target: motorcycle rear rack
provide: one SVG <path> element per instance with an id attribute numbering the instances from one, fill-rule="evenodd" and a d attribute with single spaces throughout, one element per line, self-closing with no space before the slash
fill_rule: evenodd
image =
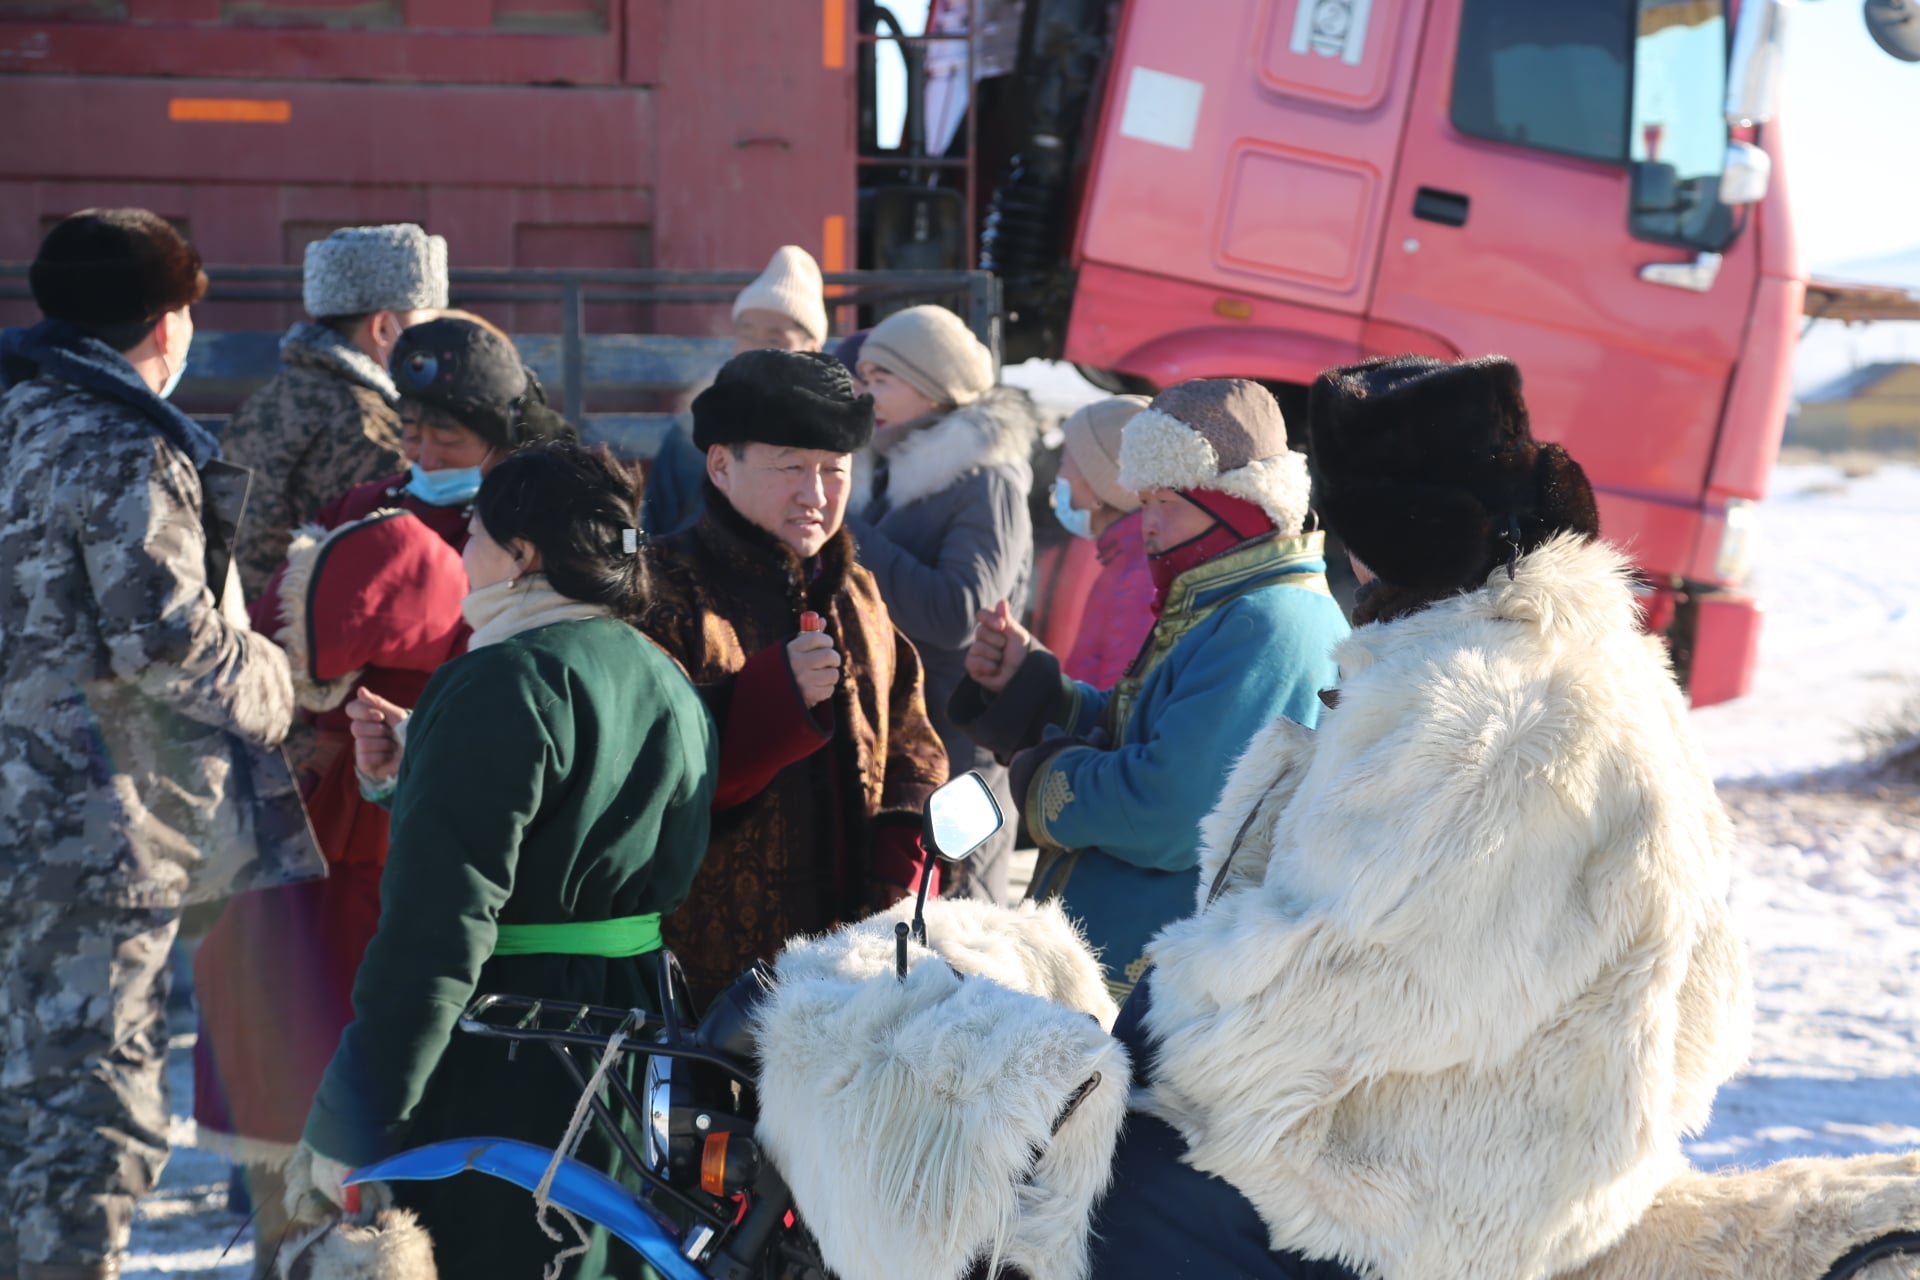
<path id="1" fill-rule="evenodd" d="M 544 1044 L 554 1055 L 577 1090 L 584 1094 L 592 1071 L 617 1034 L 625 1037 L 619 1051 L 625 1056 L 681 1058 L 703 1063 L 750 1087 L 754 1084 L 751 1065 L 698 1045 L 673 1013 L 663 1017 L 644 1011 L 508 995 L 480 995 L 473 1000 L 457 1023 L 462 1033 L 509 1042 L 511 1054 L 520 1043 Z M 648 1165 L 607 1104 L 597 1094 L 588 1100 L 595 1124 L 651 1193 L 663 1197 L 721 1235 L 734 1225 L 737 1214 L 731 1206 L 719 1211 L 685 1193 Z M 648 1114 L 620 1073 L 610 1072 L 603 1078 L 620 1106 L 638 1118 Z M 584 1066 L 575 1053 L 589 1055 Z"/>

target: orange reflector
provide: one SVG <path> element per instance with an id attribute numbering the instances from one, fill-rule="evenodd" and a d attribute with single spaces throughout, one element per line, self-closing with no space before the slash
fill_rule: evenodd
<path id="1" fill-rule="evenodd" d="M 173 122 L 225 122 L 279 124 L 289 123 L 291 116 L 291 102 L 285 100 L 210 99 L 175 98 L 169 100 L 168 117 Z"/>
<path id="2" fill-rule="evenodd" d="M 1248 320 L 1252 318 L 1253 312 L 1252 304 L 1243 299 L 1227 297 L 1216 298 L 1213 308 L 1216 315 L 1225 318 L 1239 320 Z"/>
<path id="3" fill-rule="evenodd" d="M 823 0 L 823 45 L 822 50 L 823 68 L 831 70 L 842 70 L 846 64 L 846 45 L 847 37 L 846 14 L 846 0 Z"/>
<path id="4" fill-rule="evenodd" d="M 709 1134 L 705 1140 L 701 1163 L 701 1187 L 711 1195 L 722 1196 L 726 1194 L 725 1187 L 726 1158 L 730 1134 L 724 1133 Z"/>
<path id="5" fill-rule="evenodd" d="M 847 219 L 842 215 L 828 215 L 823 220 L 821 267 L 824 274 L 833 274 L 847 271 Z M 831 285 L 825 288 L 825 296 L 829 298 L 842 297 L 845 291 L 843 286 Z"/>

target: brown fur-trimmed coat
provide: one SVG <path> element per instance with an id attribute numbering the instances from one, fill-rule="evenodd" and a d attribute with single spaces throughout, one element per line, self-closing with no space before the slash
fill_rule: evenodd
<path id="1" fill-rule="evenodd" d="M 709 484 L 706 512 L 694 527 L 648 546 L 651 600 L 639 623 L 700 685 L 722 731 L 722 769 L 711 843 L 687 904 L 664 922 L 664 934 L 703 1001 L 757 958 L 771 958 L 790 936 L 821 931 L 867 914 L 875 880 L 889 879 L 875 863 L 901 844 L 902 826 L 917 831 L 925 798 L 948 777 L 947 756 L 927 713 L 922 665 L 912 644 L 894 625 L 871 574 L 855 562 L 853 539 L 842 529 L 809 568 L 782 542 L 743 519 Z M 798 633 L 801 612 L 820 613 L 843 659 L 843 678 L 832 699 L 808 717 L 784 665 L 783 647 Z M 795 723 L 814 738 L 757 793 L 729 805 L 730 762 L 737 760 L 743 738 L 793 741 Z M 753 669 L 751 658 L 775 650 Z"/>

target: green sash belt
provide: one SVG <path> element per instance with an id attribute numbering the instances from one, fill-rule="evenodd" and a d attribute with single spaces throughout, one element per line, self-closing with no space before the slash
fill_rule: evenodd
<path id="1" fill-rule="evenodd" d="M 626 958 L 648 954 L 662 949 L 663 943 L 658 912 L 614 919 L 553 924 L 500 924 L 493 955 L 574 955 Z"/>

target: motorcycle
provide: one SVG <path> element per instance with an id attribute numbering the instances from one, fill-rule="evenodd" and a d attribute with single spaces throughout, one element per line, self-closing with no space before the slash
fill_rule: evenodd
<path id="1" fill-rule="evenodd" d="M 914 903 L 785 949 L 774 967 L 759 961 L 696 1020 L 678 964 L 664 957 L 657 1014 L 502 995 L 476 997 L 459 1023 L 461 1032 L 554 1053 L 581 1094 L 574 1127 L 598 1125 L 643 1189 L 637 1192 L 571 1157 L 572 1133 L 555 1149 L 489 1137 L 435 1143 L 353 1171 L 349 1184 L 442 1179 L 474 1170 L 506 1181 L 626 1242 L 665 1280 L 865 1280 L 869 1277 L 1086 1276 L 1093 1209 L 1105 1191 L 1128 1101 L 1131 1070 L 1125 1050 L 1105 1032 L 1116 1012 L 1093 958 L 1057 906 L 935 902 L 933 939 L 924 884 Z M 1735 1175 L 1682 1174 L 1624 1240 L 1565 1280 L 1746 1276 L 1879 1280 L 1920 1275 L 1920 1155 L 1792 1162 Z M 970 773 L 934 793 L 922 822 L 926 848 L 952 861 L 969 856 L 1005 822 L 986 784 Z M 621 1114 L 644 1119 L 638 1145 L 620 1125 Z M 641 1058 L 637 1090 L 615 1065 Z"/>

